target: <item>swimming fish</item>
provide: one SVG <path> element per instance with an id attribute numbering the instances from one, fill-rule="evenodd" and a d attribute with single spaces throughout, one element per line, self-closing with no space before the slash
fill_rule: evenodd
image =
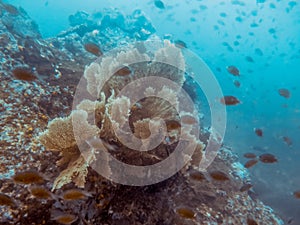
<path id="1" fill-rule="evenodd" d="M 71 189 L 66 191 L 62 194 L 62 198 L 65 200 L 71 201 L 72 200 L 81 200 L 86 198 L 90 196 L 91 196 L 91 195 L 84 191 L 79 189 Z"/>
<path id="2" fill-rule="evenodd" d="M 229 73 L 235 76 L 240 76 L 240 72 L 238 68 L 232 65 L 228 66 L 226 67 L 228 68 L 226 68 Z"/>
<path id="3" fill-rule="evenodd" d="M 300 199 L 300 190 L 297 191 L 296 190 L 293 194 L 295 198 Z"/>
<path id="4" fill-rule="evenodd" d="M 204 174 L 199 171 L 193 171 L 190 173 L 190 177 L 192 180 L 201 181 L 206 180 L 206 178 Z"/>
<path id="5" fill-rule="evenodd" d="M 283 140 L 289 147 L 292 146 L 293 142 L 292 141 L 289 137 L 285 136 L 281 137 L 283 138 Z"/>
<path id="6" fill-rule="evenodd" d="M 0 193 L 0 206 L 2 205 L 11 206 L 15 205 L 15 204 L 11 197 L 5 194 Z"/>
<path id="7" fill-rule="evenodd" d="M 234 80 L 234 82 L 233 82 L 235 86 L 239 88 L 241 85 L 241 84 L 238 80 Z"/>
<path id="8" fill-rule="evenodd" d="M 132 72 L 131 68 L 127 66 L 123 66 L 122 68 L 118 69 L 115 73 L 115 75 L 122 76 L 127 76 L 131 74 Z"/>
<path id="9" fill-rule="evenodd" d="M 262 129 L 258 128 L 254 128 L 254 131 L 257 136 L 262 137 L 263 136 L 263 132 Z"/>
<path id="10" fill-rule="evenodd" d="M 243 155 L 246 159 L 247 158 L 251 159 L 256 158 L 256 154 L 252 153 L 246 153 Z"/>
<path id="11" fill-rule="evenodd" d="M 50 199 L 52 198 L 52 194 L 45 188 L 40 186 L 33 186 L 29 188 L 30 191 L 33 196 L 40 199 Z"/>
<path id="12" fill-rule="evenodd" d="M 214 180 L 221 181 L 225 181 L 230 180 L 227 174 L 224 173 L 220 171 L 212 171 L 211 173 L 210 171 L 210 175 Z"/>
<path id="13" fill-rule="evenodd" d="M 278 90 L 279 95 L 285 98 L 290 98 L 290 91 L 288 89 L 282 88 Z"/>
<path id="14" fill-rule="evenodd" d="M 181 40 L 178 40 L 174 41 L 175 46 L 179 48 L 187 48 L 187 46 L 185 42 Z"/>
<path id="15" fill-rule="evenodd" d="M 240 102 L 236 97 L 232 96 L 224 96 L 224 97 L 220 99 L 220 102 L 225 105 L 236 105 L 240 103 Z"/>
<path id="16" fill-rule="evenodd" d="M 95 55 L 95 56 L 99 56 L 103 55 L 103 54 L 99 46 L 93 43 L 88 43 L 84 44 L 84 47 L 86 51 L 91 53 Z"/>
<path id="17" fill-rule="evenodd" d="M 35 171 L 23 171 L 25 172 L 20 172 L 14 175 L 13 177 L 13 181 L 17 183 L 26 184 L 31 184 L 35 183 L 36 184 L 43 183 L 44 181 L 43 177 L 37 172 Z"/>
<path id="18" fill-rule="evenodd" d="M 28 81 L 33 81 L 37 79 L 37 77 L 30 71 L 28 70 L 30 69 L 24 68 L 18 67 L 20 68 L 15 68 L 12 72 L 15 78 L 19 80 Z"/>
<path id="19" fill-rule="evenodd" d="M 70 214 L 64 214 L 57 216 L 52 219 L 53 220 L 54 220 L 59 223 L 66 225 L 72 224 L 74 222 L 78 219 L 77 216 Z"/>
<path id="20" fill-rule="evenodd" d="M 247 225 L 258 225 L 258 224 L 255 220 L 251 218 L 247 218 Z"/>
<path id="21" fill-rule="evenodd" d="M 157 8 L 161 9 L 165 9 L 164 3 L 160 0 L 155 0 L 154 3 Z"/>
<path id="22" fill-rule="evenodd" d="M 249 168 L 254 166 L 254 165 L 258 163 L 258 160 L 256 159 L 251 159 L 247 161 L 244 165 L 245 168 Z"/>
<path id="23" fill-rule="evenodd" d="M 180 215 L 181 217 L 189 219 L 194 219 L 196 217 L 196 213 L 191 209 L 187 208 L 178 208 L 176 211 L 176 213 Z"/>
<path id="24" fill-rule="evenodd" d="M 247 191 L 253 187 L 253 185 L 248 183 L 244 184 L 240 189 L 241 192 L 243 192 Z"/>
<path id="25" fill-rule="evenodd" d="M 260 155 L 259 158 L 261 162 L 266 163 L 273 163 L 278 162 L 277 158 L 273 155 L 269 153 L 267 153 Z"/>
<path id="26" fill-rule="evenodd" d="M 245 57 L 246 61 L 250 62 L 254 62 L 254 60 L 251 56 L 247 56 Z"/>

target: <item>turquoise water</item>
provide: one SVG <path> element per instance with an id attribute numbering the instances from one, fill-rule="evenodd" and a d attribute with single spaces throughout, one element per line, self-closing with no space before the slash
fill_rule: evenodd
<path id="1" fill-rule="evenodd" d="M 300 224 L 300 201 L 292 196 L 293 191 L 300 189 L 299 163 L 300 159 L 300 72 L 300 4 L 293 5 L 293 1 L 278 1 L 273 0 L 259 1 L 232 1 L 206 0 L 198 1 L 164 0 L 165 9 L 160 9 L 155 6 L 153 1 L 125 1 L 121 2 L 116 0 L 103 1 L 95 0 L 75 0 L 71 1 L 63 0 L 33 1 L 11 0 L 6 2 L 23 7 L 32 19 L 36 21 L 44 38 L 52 37 L 69 27 L 68 16 L 79 10 L 91 13 L 103 10 L 105 8 L 117 8 L 125 14 L 130 14 L 135 9 L 142 9 L 152 22 L 160 38 L 169 33 L 176 39 L 182 40 L 187 44 L 188 48 L 199 55 L 211 68 L 220 84 L 225 95 L 235 95 L 243 104 L 227 107 L 228 114 L 225 144 L 232 147 L 234 151 L 238 153 L 244 163 L 243 153 L 251 151 L 257 153 L 268 152 L 277 156 L 279 163 L 270 165 L 260 164 L 250 169 L 254 183 L 254 189 L 263 201 L 272 207 L 285 218 L 293 218 L 294 224 Z M 229 74 L 225 68 L 230 65 L 237 65 L 242 75 L 237 78 Z M 278 94 L 279 88 L 285 88 L 290 91 L 291 97 L 287 99 Z M 261 138 L 256 136 L 252 129 L 256 127 L 262 128 L 265 135 Z M 288 146 L 282 141 L 282 136 L 288 136 L 293 142 L 292 146 Z M 234 79 L 240 81 L 241 87 L 237 88 L 233 83 Z M 246 59 L 247 55 L 253 58 L 253 63 Z"/>

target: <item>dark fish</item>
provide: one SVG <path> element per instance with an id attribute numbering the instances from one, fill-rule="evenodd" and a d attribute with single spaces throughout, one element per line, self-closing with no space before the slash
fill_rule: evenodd
<path id="1" fill-rule="evenodd" d="M 176 208 L 176 213 L 182 217 L 188 219 L 194 219 L 196 217 L 196 213 L 192 210 L 188 208 L 178 208 L 177 210 Z"/>
<path id="2" fill-rule="evenodd" d="M 160 0 L 155 0 L 154 3 L 157 8 L 161 9 L 165 9 L 164 3 Z"/>
<path id="3" fill-rule="evenodd" d="M 7 206 L 14 206 L 15 204 L 11 197 L 5 194 L 0 193 L 0 206 L 6 205 Z"/>
<path id="4" fill-rule="evenodd" d="M 255 54 L 259 56 L 262 56 L 263 54 L 262 50 L 258 48 L 255 49 Z"/>
<path id="5" fill-rule="evenodd" d="M 241 84 L 238 80 L 234 80 L 234 82 L 233 82 L 236 87 L 238 88 L 242 85 Z"/>
<path id="6" fill-rule="evenodd" d="M 181 117 L 181 122 L 185 124 L 192 125 L 197 123 L 197 119 L 194 117 L 190 115 L 184 115 L 182 116 Z"/>
<path id="7" fill-rule="evenodd" d="M 77 220 L 77 217 L 75 215 L 69 214 L 62 214 L 64 215 L 60 215 L 53 218 L 52 220 L 54 220 L 59 223 L 62 224 L 67 225 L 71 224 Z"/>
<path id="8" fill-rule="evenodd" d="M 258 224 L 255 220 L 251 218 L 247 218 L 247 225 L 258 225 Z"/>
<path id="9" fill-rule="evenodd" d="M 279 95 L 284 97 L 285 98 L 290 98 L 291 94 L 290 96 L 290 91 L 288 89 L 282 88 L 278 90 Z"/>
<path id="10" fill-rule="evenodd" d="M 253 187 L 253 185 L 248 183 L 244 184 L 240 189 L 241 192 L 243 192 L 247 191 Z"/>
<path id="11" fill-rule="evenodd" d="M 283 140 L 289 147 L 292 146 L 293 142 L 292 141 L 289 137 L 285 136 L 284 135 Z"/>
<path id="12" fill-rule="evenodd" d="M 26 172 L 21 172 L 14 175 L 13 178 L 14 182 L 19 183 L 26 184 L 30 184 L 37 183 L 35 184 L 43 183 L 44 181 L 43 177 L 37 172 L 35 171 L 24 171 Z"/>
<path id="13" fill-rule="evenodd" d="M 234 43 L 234 46 L 238 46 L 240 44 L 239 41 L 234 41 L 233 45 Z"/>
<path id="14" fill-rule="evenodd" d="M 9 13 L 13 15 L 18 15 L 19 13 L 18 9 L 14 6 L 10 4 L 3 4 L 4 9 Z"/>
<path id="15" fill-rule="evenodd" d="M 133 71 L 129 68 L 131 67 L 125 66 L 121 68 L 115 72 L 115 75 L 122 76 L 127 76 L 131 74 L 132 72 Z"/>
<path id="16" fill-rule="evenodd" d="M 84 44 L 84 47 L 86 51 L 91 53 L 95 55 L 95 56 L 99 56 L 103 55 L 103 54 L 99 46 L 93 43 L 88 43 Z"/>
<path id="17" fill-rule="evenodd" d="M 256 154 L 252 153 L 246 153 L 243 155 L 246 159 L 247 158 L 251 159 L 256 158 Z"/>
<path id="18" fill-rule="evenodd" d="M 169 131 L 172 130 L 176 130 L 181 128 L 181 125 L 179 121 L 175 120 L 170 120 L 166 121 L 167 130 Z"/>
<path id="19" fill-rule="evenodd" d="M 228 16 L 227 15 L 225 12 L 221 12 L 219 15 L 224 18 Z"/>
<path id="20" fill-rule="evenodd" d="M 187 48 L 187 46 L 185 42 L 181 40 L 177 40 L 174 42 L 176 47 L 181 48 Z"/>
<path id="21" fill-rule="evenodd" d="M 262 129 L 258 128 L 254 128 L 254 131 L 257 136 L 262 137 L 263 136 L 263 132 Z"/>
<path id="22" fill-rule="evenodd" d="M 236 105 L 240 103 L 240 102 L 236 97 L 232 96 L 224 96 L 224 97 L 220 99 L 220 102 L 225 105 Z"/>
<path id="23" fill-rule="evenodd" d="M 273 155 L 269 153 L 267 153 L 260 155 L 259 158 L 261 162 L 266 163 L 273 163 L 278 162 L 277 158 Z"/>
<path id="24" fill-rule="evenodd" d="M 15 68 L 12 72 L 15 78 L 20 80 L 27 81 L 33 81 L 37 79 L 37 77 L 30 71 L 26 68 Z"/>
<path id="25" fill-rule="evenodd" d="M 296 190 L 293 194 L 295 198 L 300 199 L 300 190 L 297 191 Z"/>
<path id="26" fill-rule="evenodd" d="M 52 195 L 46 188 L 38 186 L 32 186 L 34 187 L 30 187 L 30 191 L 33 196 L 40 199 L 51 199 L 52 197 Z"/>
<path id="27" fill-rule="evenodd" d="M 254 166 L 254 165 L 258 163 L 258 160 L 256 159 L 251 159 L 247 161 L 244 165 L 245 168 L 249 168 Z"/>
<path id="28" fill-rule="evenodd" d="M 250 62 L 254 62 L 254 60 L 251 56 L 247 56 L 245 57 L 246 61 Z"/>
<path id="29" fill-rule="evenodd" d="M 240 76 L 240 72 L 238 68 L 232 65 L 230 66 L 229 66 L 226 68 L 229 73 L 235 76 Z"/>
<path id="30" fill-rule="evenodd" d="M 273 28 L 271 28 L 267 31 L 271 34 L 273 34 L 277 31 Z"/>
<path id="31" fill-rule="evenodd" d="M 210 171 L 210 175 L 214 180 L 221 181 L 225 181 L 230 180 L 227 174 L 224 173 L 220 171 L 212 171 L 211 173 Z"/>
<path id="32" fill-rule="evenodd" d="M 197 181 L 201 181 L 206 180 L 206 178 L 204 174 L 198 171 L 193 171 L 191 172 L 190 173 L 190 178 Z"/>
<path id="33" fill-rule="evenodd" d="M 62 196 L 63 199 L 68 201 L 75 200 L 80 200 L 85 199 L 89 196 L 92 196 L 90 195 L 86 192 L 82 190 L 78 189 L 70 189 L 72 190 L 68 190 L 63 193 Z"/>

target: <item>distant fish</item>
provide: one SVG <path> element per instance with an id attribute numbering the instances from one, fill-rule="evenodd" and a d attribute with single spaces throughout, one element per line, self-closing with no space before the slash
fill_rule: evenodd
<path id="1" fill-rule="evenodd" d="M 187 46 L 185 42 L 181 40 L 177 40 L 174 42 L 176 47 L 181 48 L 187 48 Z"/>
<path id="2" fill-rule="evenodd" d="M 3 6 L 5 10 L 9 13 L 13 15 L 18 15 L 19 13 L 18 9 L 14 6 L 10 4 L 6 4 L 2 3 Z"/>
<path id="3" fill-rule="evenodd" d="M 82 190 L 78 189 L 72 189 L 65 191 L 62 195 L 62 197 L 63 199 L 68 201 L 79 200 L 85 199 L 90 196 L 91 196 L 90 194 Z"/>
<path id="4" fill-rule="evenodd" d="M 263 54 L 262 50 L 258 48 L 255 49 L 255 54 L 259 56 L 262 56 Z"/>
<path id="5" fill-rule="evenodd" d="M 247 191 L 253 187 L 253 185 L 248 183 L 244 184 L 240 189 L 241 192 L 243 192 Z"/>
<path id="6" fill-rule="evenodd" d="M 176 130 L 181 128 L 181 125 L 179 121 L 175 120 L 167 120 L 166 123 L 167 129 L 168 131 L 172 130 Z"/>
<path id="7" fill-rule="evenodd" d="M 258 224 L 255 220 L 251 218 L 247 218 L 247 225 L 258 225 Z"/>
<path id="8" fill-rule="evenodd" d="M 285 136 L 281 137 L 283 138 L 283 140 L 289 147 L 292 146 L 293 142 L 292 141 L 289 137 Z"/>
<path id="9" fill-rule="evenodd" d="M 77 216 L 70 214 L 64 214 L 57 216 L 52 219 L 61 224 L 67 225 L 71 224 L 77 220 L 78 219 Z"/>
<path id="10" fill-rule="evenodd" d="M 197 119 L 194 117 L 190 115 L 184 115 L 182 116 L 181 117 L 181 122 L 188 125 L 192 125 L 197 123 Z"/>
<path id="11" fill-rule="evenodd" d="M 244 165 L 245 168 L 248 168 L 252 167 L 258 163 L 258 160 L 256 159 L 251 159 L 247 161 Z"/>
<path id="12" fill-rule="evenodd" d="M 221 171 L 213 171 L 209 173 L 211 177 L 215 180 L 220 181 L 225 181 L 230 180 L 228 176 L 228 175 Z"/>
<path id="13" fill-rule="evenodd" d="M 282 88 L 278 90 L 279 95 L 285 98 L 290 98 L 291 95 L 289 90 L 284 88 Z"/>
<path id="14" fill-rule="evenodd" d="M 245 57 L 246 61 L 250 62 L 254 62 L 254 60 L 251 56 L 247 56 Z"/>
<path id="15" fill-rule="evenodd" d="M 155 0 L 154 3 L 157 8 L 161 9 L 165 9 L 165 7 L 164 3 L 160 0 Z"/>
<path id="16" fill-rule="evenodd" d="M 224 18 L 228 16 L 227 15 L 225 12 L 221 12 L 219 15 Z"/>
<path id="17" fill-rule="evenodd" d="M 259 137 L 262 137 L 263 136 L 263 132 L 262 129 L 258 128 L 254 128 L 254 129 L 255 134 Z"/>
<path id="18" fill-rule="evenodd" d="M 44 180 L 43 178 L 38 172 L 34 171 L 23 171 L 25 172 L 20 172 L 14 175 L 13 178 L 14 182 L 24 184 L 39 184 L 44 182 Z"/>
<path id="19" fill-rule="evenodd" d="M 273 154 L 267 153 L 260 155 L 259 158 L 261 162 L 266 163 L 274 163 L 279 161 L 277 159 Z"/>
<path id="20" fill-rule="evenodd" d="M 30 71 L 28 70 L 30 69 L 24 68 L 19 67 L 14 69 L 13 68 L 12 74 L 13 72 L 14 77 L 19 80 L 28 81 L 33 81 L 37 79 L 37 77 Z"/>
<path id="21" fill-rule="evenodd" d="M 122 68 L 118 69 L 115 73 L 115 75 L 122 76 L 127 76 L 131 74 L 132 72 L 131 68 L 127 66 L 123 66 Z"/>
<path id="22" fill-rule="evenodd" d="M 228 66 L 226 68 L 229 73 L 235 76 L 240 76 L 240 72 L 238 68 L 232 65 Z"/>
<path id="23" fill-rule="evenodd" d="M 233 84 L 238 88 L 242 85 L 241 84 L 238 80 L 234 80 Z"/>
<path id="24" fill-rule="evenodd" d="M 295 198 L 300 199 L 300 190 L 297 191 L 296 190 L 293 194 Z"/>
<path id="25" fill-rule="evenodd" d="M 273 28 L 271 28 L 267 31 L 271 34 L 275 34 L 276 32 L 277 31 Z"/>
<path id="26" fill-rule="evenodd" d="M 188 208 L 178 208 L 177 210 L 176 208 L 176 213 L 182 217 L 188 219 L 192 219 L 196 218 L 196 214 L 192 209 Z"/>
<path id="27" fill-rule="evenodd" d="M 8 206 L 14 206 L 15 204 L 12 198 L 9 196 L 5 194 L 0 193 L 0 206 L 5 206 L 3 205 Z"/>
<path id="28" fill-rule="evenodd" d="M 220 99 L 220 102 L 225 105 L 235 105 L 240 104 L 240 102 L 236 97 L 232 96 L 224 96 L 224 97 Z"/>
<path id="29" fill-rule="evenodd" d="M 199 171 L 193 171 L 190 173 L 190 177 L 192 180 L 201 181 L 206 180 L 206 178 L 204 174 Z"/>
<path id="30" fill-rule="evenodd" d="M 243 154 L 244 157 L 247 158 L 251 159 L 256 158 L 256 154 L 248 152 L 248 153 Z"/>
<path id="31" fill-rule="evenodd" d="M 84 47 L 86 51 L 95 55 L 96 56 L 101 56 L 103 54 L 99 46 L 93 43 L 88 43 L 84 44 Z"/>
<path id="32" fill-rule="evenodd" d="M 52 197 L 52 193 L 45 188 L 40 186 L 33 186 L 29 188 L 30 191 L 33 196 L 40 199 L 51 199 Z"/>

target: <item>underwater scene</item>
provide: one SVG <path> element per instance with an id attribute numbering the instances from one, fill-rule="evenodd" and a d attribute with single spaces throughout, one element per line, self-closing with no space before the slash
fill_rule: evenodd
<path id="1" fill-rule="evenodd" d="M 300 2 L 296 0 L 137 0 L 126 1 L 108 0 L 60 0 L 0 0 L 0 218 L 0 225 L 76 224 L 81 225 L 178 225 L 278 225 L 285 224 L 300 225 Z"/>

